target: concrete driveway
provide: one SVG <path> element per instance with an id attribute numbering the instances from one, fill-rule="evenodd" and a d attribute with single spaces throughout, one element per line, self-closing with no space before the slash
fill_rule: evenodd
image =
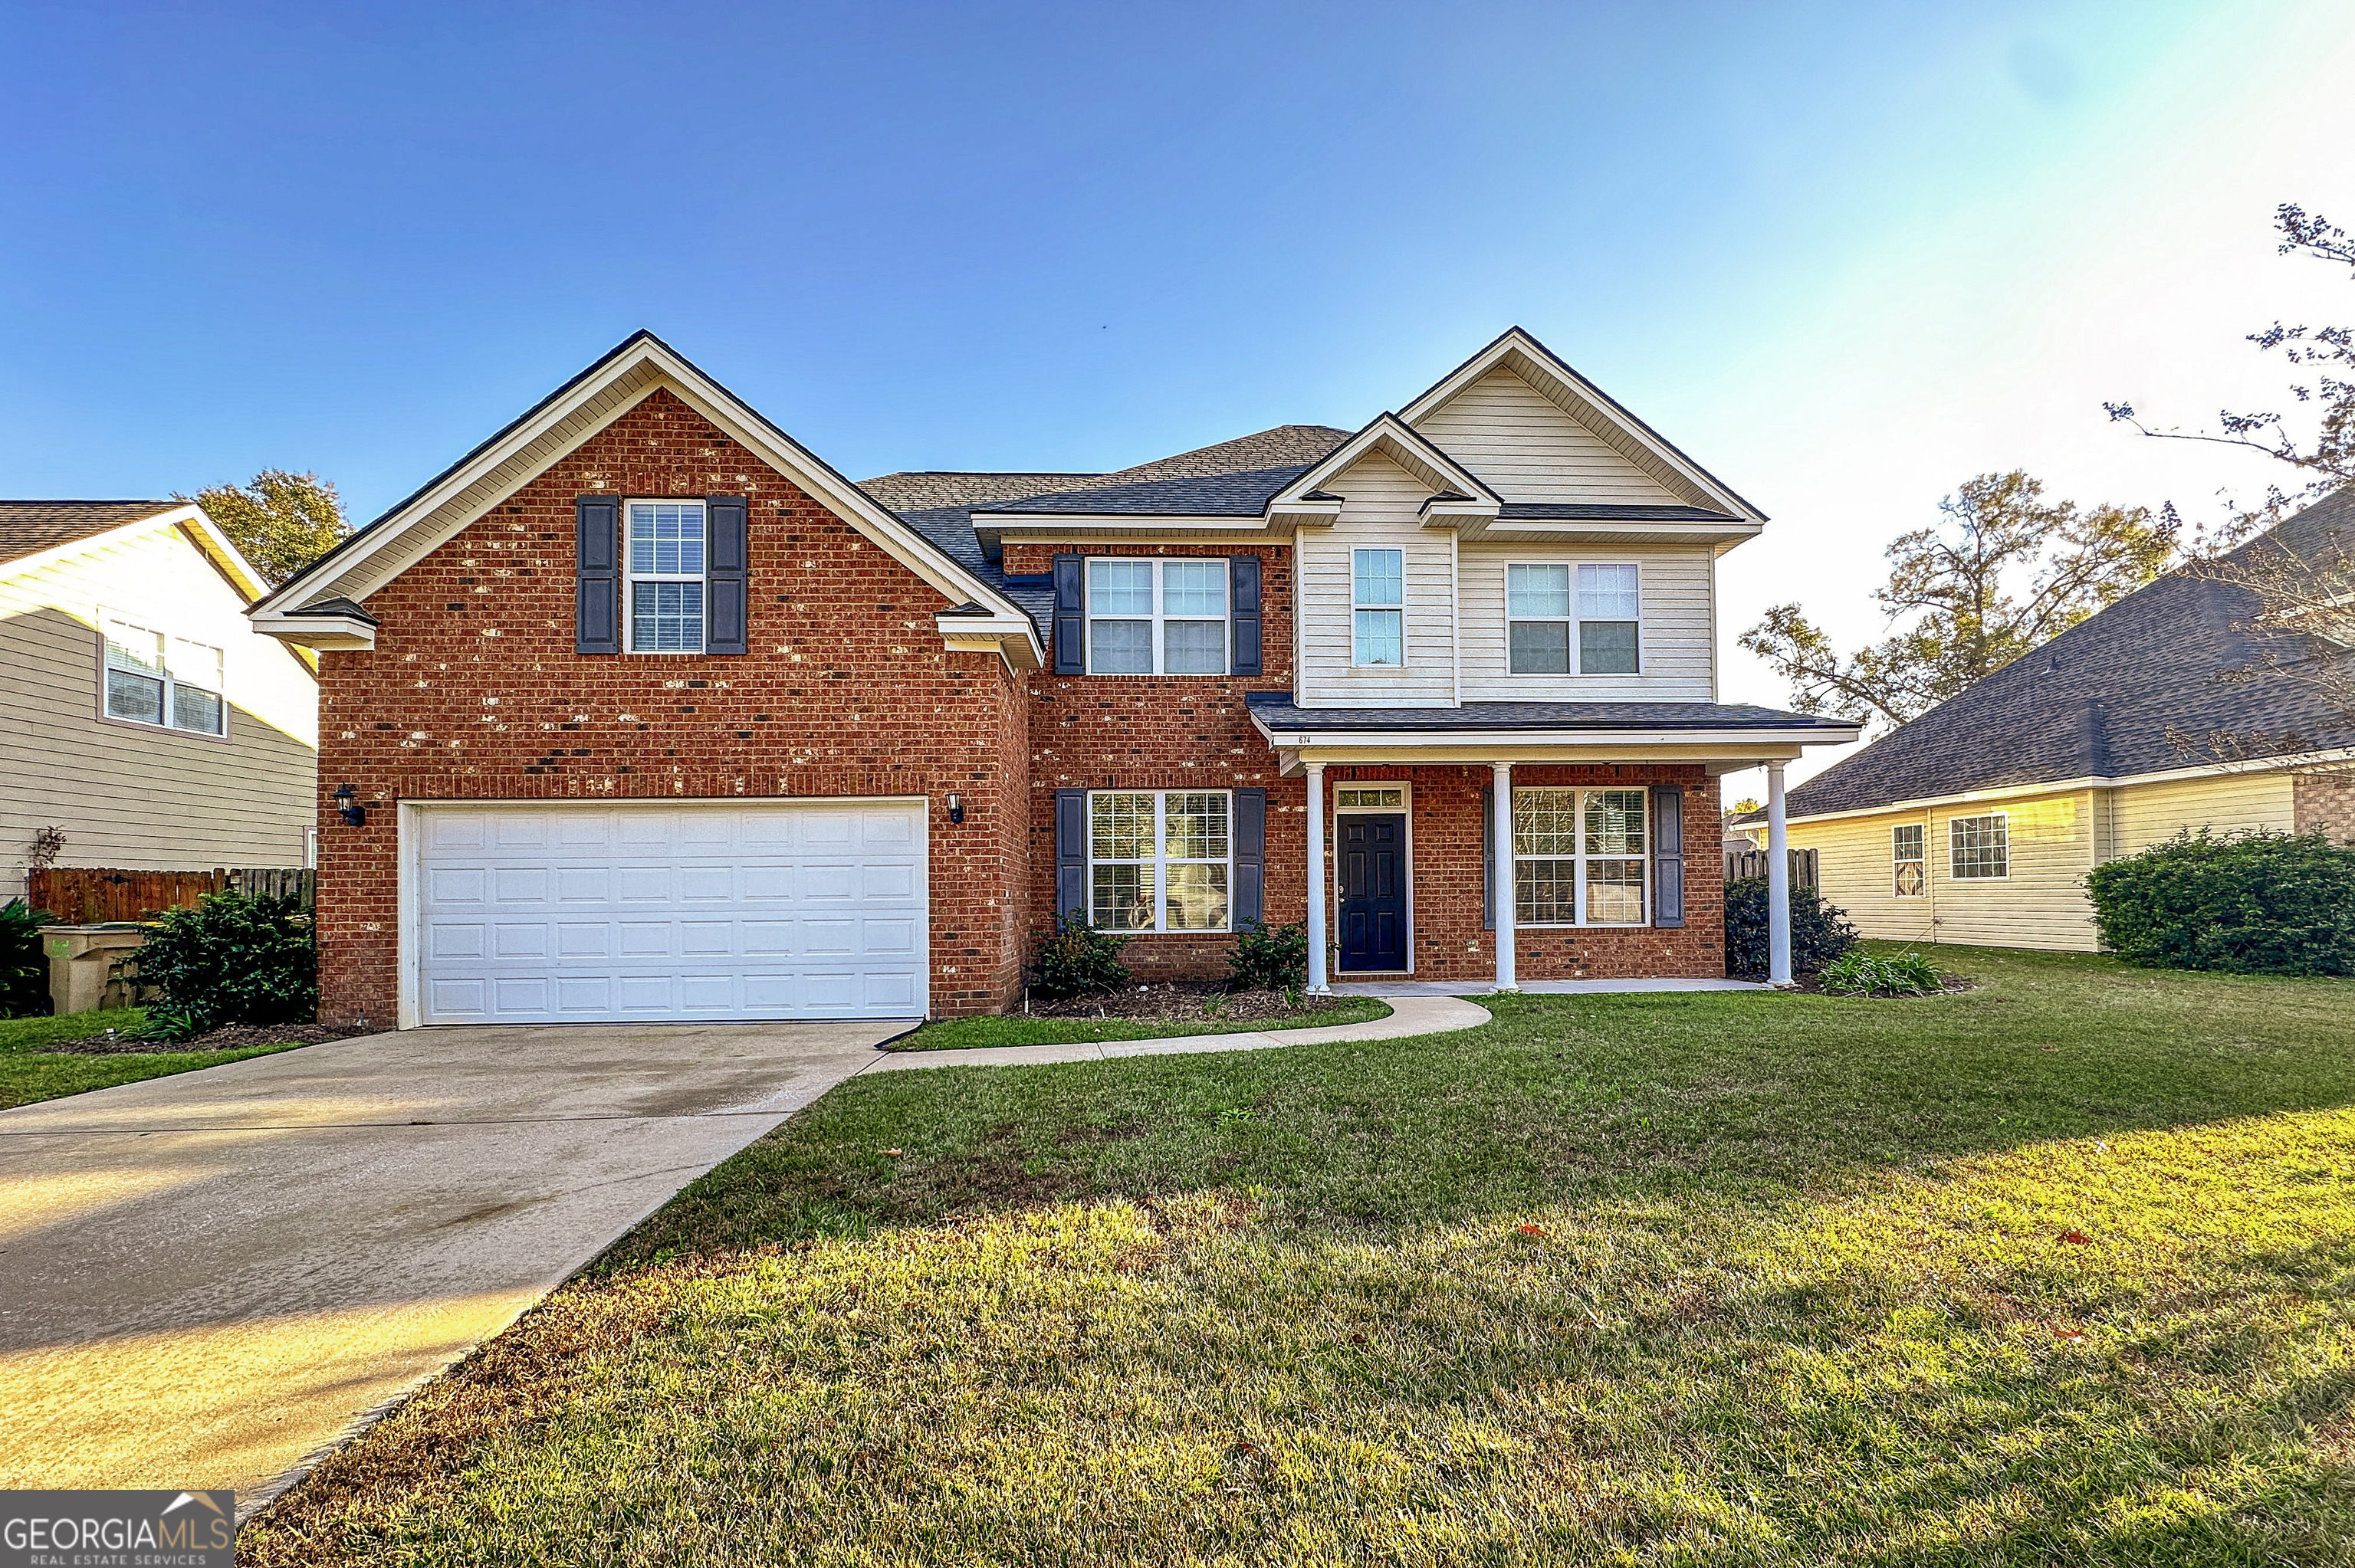
<path id="1" fill-rule="evenodd" d="M 873 1047 L 906 1025 L 883 1023 L 464 1028 L 366 1036 L 0 1112 L 0 1488 L 235 1487 L 243 1515 L 293 1478 L 306 1459 L 492 1335 L 679 1189 L 880 1055 Z"/>

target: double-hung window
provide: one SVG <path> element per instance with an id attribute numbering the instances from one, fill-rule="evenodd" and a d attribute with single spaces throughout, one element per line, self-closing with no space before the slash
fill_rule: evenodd
<path id="1" fill-rule="evenodd" d="M 1228 669 L 1228 563 L 1223 559 L 1135 559 L 1092 556 L 1087 563 L 1088 670 L 1091 674 L 1224 674 Z"/>
<path id="2" fill-rule="evenodd" d="M 1222 931 L 1228 928 L 1231 864 L 1231 795 L 1219 791 L 1099 791 L 1089 796 L 1089 907 L 1091 922 L 1100 929 L 1143 931 Z"/>
<path id="3" fill-rule="evenodd" d="M 1922 823 L 1893 825 L 1892 832 L 1893 895 L 1899 897 L 1920 897 L 1925 895 L 1925 830 Z"/>
<path id="4" fill-rule="evenodd" d="M 1646 922 L 1648 791 L 1640 789 L 1584 790 L 1539 788 L 1513 791 L 1513 860 L 1516 924 L 1533 926 L 1636 926 Z"/>
<path id="5" fill-rule="evenodd" d="M 1992 814 L 1950 819 L 1949 828 L 1952 876 L 1957 881 L 2008 878 L 2008 821 L 2004 813 Z"/>
<path id="6" fill-rule="evenodd" d="M 104 658 L 103 713 L 109 717 L 203 735 L 225 736 L 223 650 L 112 616 L 103 616 Z"/>
<path id="7" fill-rule="evenodd" d="M 1509 673 L 1516 674 L 1634 674 L 1640 669 L 1640 573 L 1635 565 L 1546 564 L 1508 564 L 1507 580 Z"/>
<path id="8" fill-rule="evenodd" d="M 1352 555 L 1353 664 L 1359 666 L 1403 666 L 1402 612 L 1402 551 L 1395 549 L 1357 549 Z"/>
<path id="9" fill-rule="evenodd" d="M 634 652 L 703 652 L 706 646 L 707 547 L 708 527 L 705 502 L 640 500 L 625 503 L 628 649 Z"/>

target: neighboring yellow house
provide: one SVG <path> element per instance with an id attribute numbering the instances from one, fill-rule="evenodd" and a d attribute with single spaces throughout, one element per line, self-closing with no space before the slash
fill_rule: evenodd
<path id="1" fill-rule="evenodd" d="M 2254 597 L 2228 584 L 2177 572 L 2147 586 L 1791 791 L 1786 803 L 1788 845 L 1817 850 L 1819 888 L 1868 938 L 2090 951 L 2101 946 L 2083 881 L 2092 867 L 2187 832 L 2318 832 L 2355 842 L 2355 776 L 2327 768 L 2353 755 L 2349 724 L 2297 681 L 2272 669 L 2246 680 L 2218 680 L 2220 673 L 2261 665 L 2260 649 L 2237 627 L 2254 616 Z M 2282 524 L 2277 536 L 2299 549 L 2355 526 L 2355 492 L 2343 492 Z M 2226 766 L 2202 759 L 2208 736 L 2264 737 L 2268 762 Z"/>
<path id="2" fill-rule="evenodd" d="M 0 502 L 0 902 L 23 893 L 35 836 L 52 827 L 65 832 L 58 865 L 163 870 L 303 866 L 316 821 L 317 680 L 304 652 L 253 630 L 244 613 L 267 586 L 197 504 L 176 501 Z"/>

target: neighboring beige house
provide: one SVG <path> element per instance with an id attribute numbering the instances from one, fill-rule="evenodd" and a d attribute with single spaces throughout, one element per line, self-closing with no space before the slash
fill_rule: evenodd
<path id="1" fill-rule="evenodd" d="M 197 504 L 174 501 L 0 501 L 0 901 L 22 893 L 36 835 L 53 826 L 65 833 L 57 865 L 187 871 L 222 866 L 292 867 L 305 864 L 315 824 L 317 681 L 310 654 L 253 631 L 243 613 L 267 586 Z"/>
<path id="2" fill-rule="evenodd" d="M 2083 879 L 2092 867 L 2187 832 L 2317 831 L 2355 842 L 2355 775 L 2328 768 L 2352 754 L 2349 724 L 2295 679 L 2271 669 L 2245 680 L 2219 677 L 2262 664 L 2261 650 L 2241 630 L 2256 609 L 2246 589 L 2179 571 L 2146 587 L 1791 791 L 1786 803 L 1788 844 L 1819 851 L 1819 886 L 1869 938 L 2093 951 L 2100 945 Z M 2355 492 L 2344 492 L 2284 522 L 2275 535 L 2303 552 L 2355 528 Z M 2225 766 L 2208 759 L 2209 736 L 2263 737 L 2262 763 Z"/>

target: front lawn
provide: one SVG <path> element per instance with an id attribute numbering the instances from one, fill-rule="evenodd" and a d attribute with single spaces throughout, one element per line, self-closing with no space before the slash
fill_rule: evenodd
<path id="1" fill-rule="evenodd" d="M 1371 998 L 1341 997 L 1316 1010 L 1279 1018 L 1235 1021 L 1177 1022 L 1114 1018 L 1100 1020 L 1007 1016 L 969 1017 L 925 1024 L 893 1044 L 894 1050 L 949 1050 L 1117 1041 L 1335 1026 L 1380 1019 L 1392 1012 L 1388 1003 Z"/>
<path id="2" fill-rule="evenodd" d="M 1498 999 L 1492 1025 L 1429 1038 L 1038 1067 L 898 1072 L 856 1078 L 691 1188 L 593 1269 L 336 1457 L 240 1535 L 240 1561 L 261 1563 L 2318 1563 L 2355 1559 L 2355 984 L 2137 972 L 2098 959 L 1945 948 L 1934 956 L 1981 982 L 1969 992 L 1890 1001 L 1743 992 Z"/>
<path id="3" fill-rule="evenodd" d="M 0 1109 L 218 1065 L 288 1047 L 269 1045 L 226 1050 L 133 1052 L 100 1054 L 64 1054 L 43 1049 L 48 1044 L 100 1033 L 110 1027 L 126 1034 L 144 1025 L 144 1010 L 125 1007 L 69 1015 L 0 1020 Z"/>

